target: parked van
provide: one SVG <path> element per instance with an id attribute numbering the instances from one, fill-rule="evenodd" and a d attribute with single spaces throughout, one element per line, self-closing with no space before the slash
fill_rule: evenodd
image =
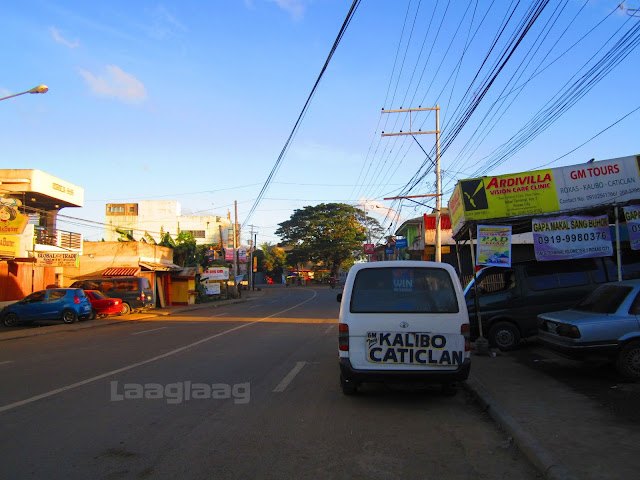
<path id="1" fill-rule="evenodd" d="M 154 299 L 153 292 L 148 278 L 131 276 L 129 277 L 120 277 L 87 279 L 78 281 L 72 283 L 71 288 L 81 288 L 85 290 L 98 290 L 111 297 L 123 299 L 123 306 L 120 314 L 124 315 L 128 314 L 132 311 L 146 309 L 154 306 Z"/>
<path id="2" fill-rule="evenodd" d="M 483 337 L 488 338 L 489 344 L 502 350 L 511 350 L 518 347 L 522 338 L 537 335 L 537 318 L 538 314 L 571 308 L 580 300 L 603 283 L 617 280 L 617 267 L 612 257 L 602 257 L 556 261 L 531 261 L 514 264 L 510 268 L 500 267 L 488 267 L 477 272 L 478 290 L 477 298 L 483 329 Z M 467 286 L 464 291 L 471 327 L 471 339 L 475 340 L 480 334 L 476 314 L 476 289 L 473 279 Z M 623 258 L 623 279 L 637 278 L 640 274 L 640 264 L 637 258 Z"/>
<path id="3" fill-rule="evenodd" d="M 341 389 L 346 394 L 354 394 L 361 382 L 414 381 L 442 384 L 446 392 L 455 393 L 455 382 L 467 379 L 470 369 L 469 319 L 461 285 L 452 266 L 442 263 L 418 261 L 387 261 L 358 264 L 351 268 L 346 279 L 343 293 L 337 296 L 341 303 L 339 317 L 339 360 Z"/>

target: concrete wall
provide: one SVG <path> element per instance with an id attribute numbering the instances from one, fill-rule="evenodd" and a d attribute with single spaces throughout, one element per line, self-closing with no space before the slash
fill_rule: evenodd
<path id="1" fill-rule="evenodd" d="M 145 262 L 173 264 L 173 250 L 167 247 L 146 244 L 139 242 L 83 242 L 83 253 L 79 260 L 79 267 L 64 267 L 63 286 L 69 286 L 76 278 L 96 273 L 112 267 L 138 267 L 140 261 Z"/>

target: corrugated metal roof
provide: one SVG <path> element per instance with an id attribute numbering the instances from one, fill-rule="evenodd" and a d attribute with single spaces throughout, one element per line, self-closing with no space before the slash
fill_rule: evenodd
<path id="1" fill-rule="evenodd" d="M 140 266 L 149 270 L 156 271 L 177 271 L 183 268 L 172 263 L 171 264 L 153 263 L 155 262 L 140 261 L 139 264 Z"/>
<path id="2" fill-rule="evenodd" d="M 109 268 L 102 272 L 102 276 L 139 276 L 141 269 L 138 267 L 117 267 L 113 268 Z"/>

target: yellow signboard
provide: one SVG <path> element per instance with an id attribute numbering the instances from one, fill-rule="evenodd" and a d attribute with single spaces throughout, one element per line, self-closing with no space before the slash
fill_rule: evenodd
<path id="1" fill-rule="evenodd" d="M 19 213 L 18 209 L 14 206 L 4 204 L 0 204 L 0 234 L 11 235 L 20 235 L 23 233 L 28 221 L 28 217 Z"/>
<path id="2" fill-rule="evenodd" d="M 19 256 L 20 238 L 18 235 L 4 235 L 0 234 L 0 256 L 16 257 Z"/>

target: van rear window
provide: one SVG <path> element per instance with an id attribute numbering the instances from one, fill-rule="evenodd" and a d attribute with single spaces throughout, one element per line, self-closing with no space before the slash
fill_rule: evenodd
<path id="1" fill-rule="evenodd" d="M 454 285 L 449 274 L 446 270 L 438 268 L 372 268 L 359 271 L 354 281 L 351 298 L 350 309 L 351 313 L 457 313 L 459 309 Z"/>

